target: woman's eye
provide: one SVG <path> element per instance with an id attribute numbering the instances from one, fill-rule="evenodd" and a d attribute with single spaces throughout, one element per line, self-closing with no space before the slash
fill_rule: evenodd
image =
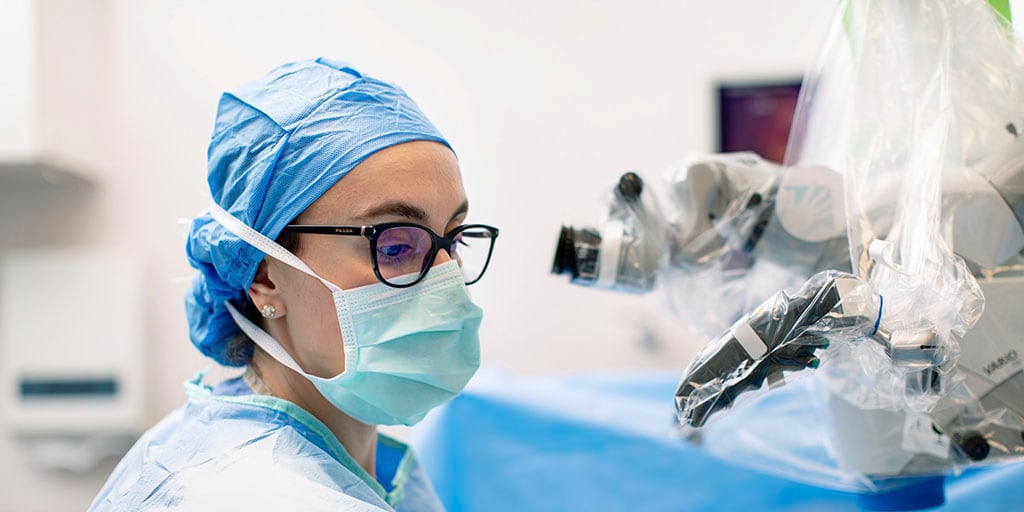
<path id="1" fill-rule="evenodd" d="M 382 246 L 378 247 L 378 259 L 382 258 L 389 263 L 400 261 L 410 255 L 414 252 L 414 247 L 404 244 L 395 244 L 393 245 Z"/>

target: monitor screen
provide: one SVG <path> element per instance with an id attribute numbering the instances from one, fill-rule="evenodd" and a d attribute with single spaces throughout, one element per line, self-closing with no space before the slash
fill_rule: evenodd
<path id="1" fill-rule="evenodd" d="M 718 142 L 718 150 L 722 152 L 747 151 L 754 151 L 766 159 L 779 163 L 783 161 L 790 129 L 800 90 L 800 80 L 754 83 L 752 82 L 737 84 L 722 83 L 717 87 L 719 123 Z"/>

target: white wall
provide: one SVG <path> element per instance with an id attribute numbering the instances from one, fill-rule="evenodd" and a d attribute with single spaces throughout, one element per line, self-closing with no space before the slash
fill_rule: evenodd
<path id="1" fill-rule="evenodd" d="M 84 165 L 97 184 L 86 199 L 65 198 L 57 192 L 0 190 L 0 214 L 36 216 L 7 204 L 59 201 L 87 226 L 87 235 L 46 222 L 43 235 L 22 233 L 14 220 L 0 226 L 19 242 L 0 246 L 0 250 L 64 240 L 130 245 L 143 249 L 148 269 L 147 414 L 152 423 L 183 401 L 180 382 L 206 363 L 188 342 L 182 300 L 191 273 L 183 253 L 185 227 L 176 222 L 202 209 L 210 199 L 205 184 L 205 152 L 220 91 L 256 77 L 280 63 L 323 55 L 346 59 L 362 70 L 403 85 L 457 148 L 471 203 L 471 220 L 494 224 L 503 230 L 488 275 L 472 292 L 487 313 L 482 335 L 485 364 L 523 374 L 593 370 L 634 371 L 655 368 L 682 371 L 699 341 L 657 311 L 657 302 L 581 289 L 549 274 L 556 235 L 561 224 L 592 224 L 599 216 L 598 198 L 622 171 L 635 168 L 650 178 L 687 152 L 714 150 L 712 84 L 717 79 L 794 77 L 802 74 L 827 30 L 835 2 L 818 0 L 649 1 L 617 2 L 524 0 L 504 3 L 466 0 L 435 2 L 242 1 L 41 0 L 40 120 L 42 145 Z M 111 467 L 83 476 L 42 473 L 27 469 L 24 454 L 5 436 L 0 441 L 0 511 L 83 510 Z"/>

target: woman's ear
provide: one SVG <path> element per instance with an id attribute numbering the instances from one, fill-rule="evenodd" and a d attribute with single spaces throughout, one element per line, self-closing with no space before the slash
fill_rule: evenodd
<path id="1" fill-rule="evenodd" d="M 285 308 L 281 298 L 280 289 L 271 274 L 266 257 L 259 265 L 252 283 L 247 291 L 252 302 L 265 318 L 277 318 L 285 315 Z"/>

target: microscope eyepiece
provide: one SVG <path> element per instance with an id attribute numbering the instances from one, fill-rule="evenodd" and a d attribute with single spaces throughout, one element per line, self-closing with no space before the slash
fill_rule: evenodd
<path id="1" fill-rule="evenodd" d="M 643 179 L 637 174 L 633 172 L 625 172 L 620 178 L 616 187 L 616 191 L 622 198 L 628 202 L 635 201 L 639 199 L 643 191 L 644 185 Z"/>

